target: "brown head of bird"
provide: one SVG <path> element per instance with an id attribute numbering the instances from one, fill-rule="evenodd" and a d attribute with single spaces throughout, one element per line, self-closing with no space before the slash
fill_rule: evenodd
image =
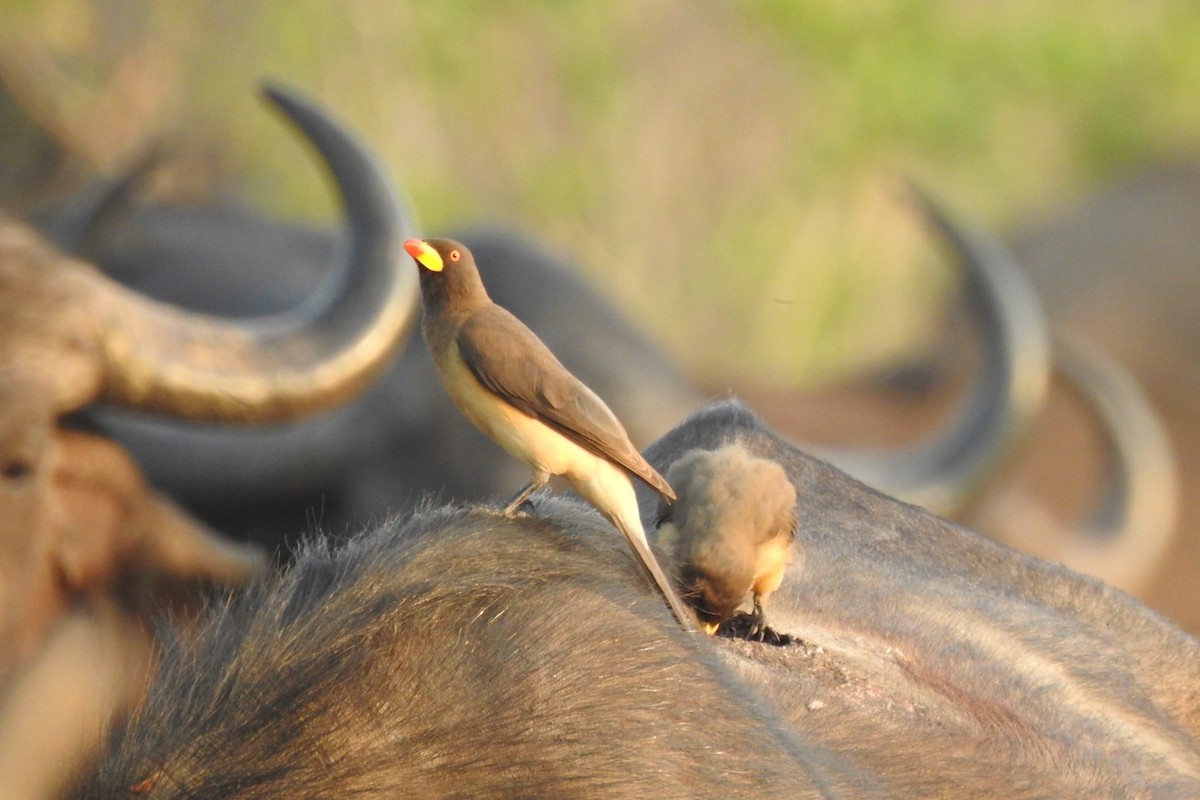
<path id="1" fill-rule="evenodd" d="M 414 238 L 405 241 L 404 248 L 420 267 L 419 276 L 423 301 L 428 311 L 465 310 L 490 303 L 490 299 L 480 277 L 471 252 L 460 243 L 447 239 L 431 239 L 423 240 Z"/>

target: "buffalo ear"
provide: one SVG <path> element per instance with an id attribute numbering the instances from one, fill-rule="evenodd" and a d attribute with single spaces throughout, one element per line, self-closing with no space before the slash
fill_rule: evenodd
<path id="1" fill-rule="evenodd" d="M 259 549 L 228 541 L 192 517 L 148 486 L 133 459 L 120 447 L 106 438 L 75 431 L 60 431 L 60 457 L 54 473 L 54 493 L 57 507 L 54 555 L 67 590 L 80 594 L 109 590 L 123 577 L 148 576 L 160 583 L 211 583 L 230 586 L 240 586 L 265 569 L 267 560 Z"/>
<path id="2" fill-rule="evenodd" d="M 230 540 L 196 520 L 165 497 L 150 493 L 138 521 L 142 544 L 137 565 L 139 570 L 175 580 L 189 582 L 200 581 L 233 588 L 243 586 L 255 577 L 266 572 L 268 559 L 260 547 Z"/>

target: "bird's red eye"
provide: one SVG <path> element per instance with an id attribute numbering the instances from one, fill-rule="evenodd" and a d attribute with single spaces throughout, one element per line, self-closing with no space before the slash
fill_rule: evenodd
<path id="1" fill-rule="evenodd" d="M 448 257 L 450 261 L 454 262 L 458 262 L 460 259 L 460 251 L 456 249 L 449 251 Z"/>

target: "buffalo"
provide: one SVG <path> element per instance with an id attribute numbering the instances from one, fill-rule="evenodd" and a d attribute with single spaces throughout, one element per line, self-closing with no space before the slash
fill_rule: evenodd
<path id="1" fill-rule="evenodd" d="M 1200 631 L 1200 606 L 1193 577 L 1200 560 L 1200 345 L 1196 310 L 1200 289 L 1197 253 L 1200 249 L 1200 168 L 1194 163 L 1167 163 L 1141 168 L 1119 177 L 1097 193 L 1014 229 L 1007 238 L 1041 293 L 1053 324 L 1098 348 L 1130 374 L 1161 423 L 1161 431 L 1138 437 L 1153 463 L 1174 462 L 1179 488 L 1176 519 L 1163 512 L 1169 524 L 1138 538 L 1140 548 L 1128 548 L 1096 573 L 1138 594 L 1194 632 Z M 1033 508 L 1025 517 L 1069 514 L 1071 508 L 1061 500 L 1079 495 L 1079 473 L 1058 468 L 1065 458 L 1079 463 L 1090 457 L 1088 436 L 1070 427 L 1072 407 L 1055 397 L 1045 424 L 1035 433 L 1048 447 L 1041 455 L 1031 452 L 1024 478 L 989 518 L 999 523 L 1013 505 Z M 1046 556 L 1082 563 L 1111 544 L 1099 536 L 1077 549 L 1083 552 L 1049 551 Z M 1136 575 L 1128 575 L 1124 566 L 1143 553 L 1150 553 L 1149 563 Z M 1067 491 L 1051 492 L 1046 487 L 1065 484 Z M 1002 523 L 988 527 L 1002 532 Z"/>
<path id="2" fill-rule="evenodd" d="M 685 452 L 736 444 L 783 466 L 798 495 L 797 564 L 772 598 L 772 624 L 802 640 L 781 648 L 681 631 L 602 517 L 575 499 L 535 493 L 529 514 L 509 520 L 492 506 L 435 504 L 387 522 L 337 547 L 319 539 L 305 544 L 290 571 L 214 608 L 196 632 L 177 632 L 167 642 L 145 704 L 113 732 L 96 764 L 78 777 L 72 797 L 234 798 L 359 796 L 766 797 L 1195 797 L 1200 783 L 1200 643 L 1131 598 L 1092 579 L 1034 559 L 877 492 L 791 446 L 736 400 L 702 409 L 647 449 L 646 456 L 663 471 Z"/>
<path id="3" fill-rule="evenodd" d="M 0 764 L 20 764 L 44 751 L 47 740 L 25 725 L 36 706 L 39 727 L 65 755 L 95 736 L 100 721 L 138 692 L 138 664 L 149 658 L 148 615 L 167 599 L 193 599 L 197 582 L 241 585 L 266 565 L 259 551 L 229 542 L 152 489 L 130 454 L 74 414 L 95 402 L 190 420 L 259 423 L 292 419 L 341 403 L 372 380 L 408 332 L 414 317 L 416 279 L 399 262 L 410 223 L 371 155 L 320 109 L 284 91 L 270 90 L 267 97 L 314 145 L 334 176 L 346 207 L 348 233 L 326 284 L 309 301 L 292 310 L 250 320 L 235 321 L 178 310 L 127 289 L 87 264 L 64 256 L 26 225 L 0 218 L 0 549 Z M 87 696 L 95 721 L 52 689 L 63 667 L 82 663 L 113 679 Z M 30 698 L 53 699 L 39 708 Z"/>

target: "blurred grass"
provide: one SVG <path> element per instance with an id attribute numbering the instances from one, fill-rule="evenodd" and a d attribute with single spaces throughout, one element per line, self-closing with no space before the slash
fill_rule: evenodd
<path id="1" fill-rule="evenodd" d="M 377 149 L 414 201 L 430 233 L 475 220 L 510 223 L 577 257 L 598 285 L 652 330 L 695 373 L 730 384 L 808 385 L 893 361 L 932 338 L 951 278 L 898 196 L 897 175 L 913 174 L 995 228 L 1086 192 L 1109 177 L 1148 161 L 1195 156 L 1200 135 L 1200 5 L 1179 0 L 980 3 L 884 0 L 819 4 L 769 0 L 736 4 L 690 0 L 585 2 L 384 2 L 152 0 L 8 0 L 0 36 L 0 76 L 71 148 L 97 168 L 111 169 L 153 134 L 178 133 L 197 144 L 196 169 L 225 173 L 249 200 L 276 213 L 324 219 L 332 213 L 326 189 L 288 134 L 257 107 L 250 87 L 267 75 L 318 96 Z"/>

